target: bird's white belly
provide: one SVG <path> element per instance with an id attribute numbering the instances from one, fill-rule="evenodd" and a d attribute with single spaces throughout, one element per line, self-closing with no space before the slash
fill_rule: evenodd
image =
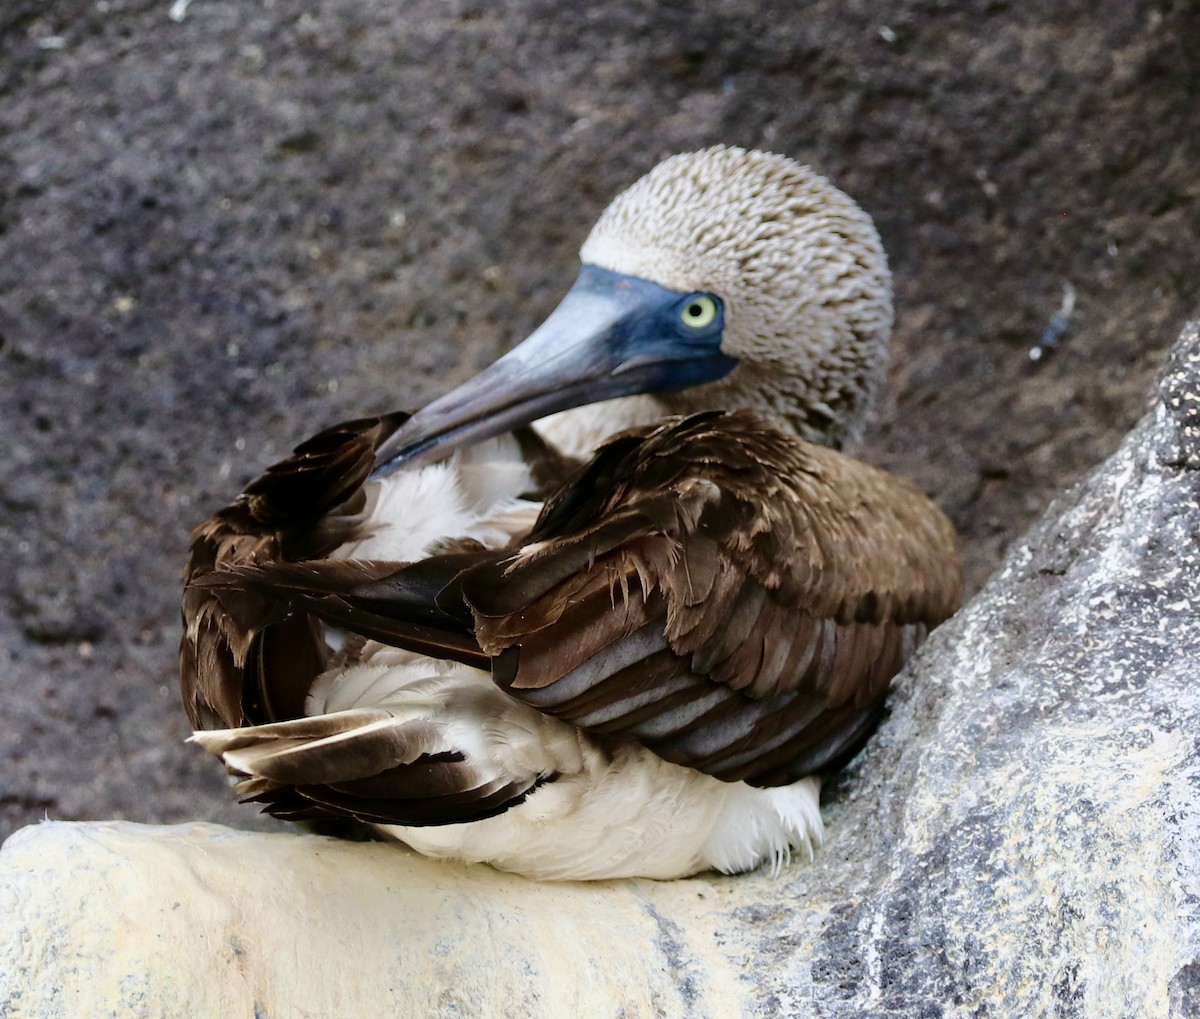
<path id="1" fill-rule="evenodd" d="M 500 691 L 483 671 L 375 644 L 367 646 L 365 663 L 317 682 L 308 703 L 310 715 L 382 705 L 438 726 L 444 742 L 493 775 L 544 779 L 520 804 L 485 820 L 430 827 L 378 825 L 378 829 L 426 855 L 484 863 L 539 879 L 576 880 L 636 876 L 673 879 L 709 869 L 740 872 L 769 861 L 778 867 L 795 848 L 807 856 L 821 838 L 818 778 L 807 778 L 784 788 L 762 789 L 724 781 L 665 761 L 636 744 L 604 745 L 576 727 L 542 713 Z"/>
<path id="2" fill-rule="evenodd" d="M 810 777 L 783 789 L 761 790 L 738 783 L 726 783 L 666 762 L 638 747 L 624 747 L 608 766 L 561 778 L 538 788 L 522 804 L 498 816 L 472 823 L 432 827 L 379 826 L 423 855 L 480 862 L 542 880 L 579 880 L 633 877 L 675 879 L 711 869 L 740 873 L 768 861 L 779 867 L 795 848 L 807 856 L 823 835 L 818 808 L 819 780 Z"/>

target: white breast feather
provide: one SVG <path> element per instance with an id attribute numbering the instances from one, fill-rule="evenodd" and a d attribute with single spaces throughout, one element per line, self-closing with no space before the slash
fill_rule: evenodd
<path id="1" fill-rule="evenodd" d="M 410 562 L 422 559 L 447 539 L 470 538 L 492 549 L 504 546 L 514 535 L 531 527 L 541 505 L 519 497 L 534 485 L 513 437 L 505 435 L 455 453 L 445 462 L 398 472 L 368 486 L 368 498 L 373 500 L 361 528 L 364 537 L 341 546 L 332 558 Z"/>

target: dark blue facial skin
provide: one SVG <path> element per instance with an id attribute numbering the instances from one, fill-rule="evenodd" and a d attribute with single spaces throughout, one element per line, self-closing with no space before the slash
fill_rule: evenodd
<path id="1" fill-rule="evenodd" d="M 721 350 L 724 321 L 723 304 L 714 294 L 681 293 L 639 278 L 585 264 L 571 289 L 548 319 L 524 342 L 464 385 L 428 405 L 385 442 L 377 452 L 373 477 L 384 477 L 400 467 L 444 455 L 459 445 L 481 440 L 562 410 L 623 396 L 677 391 L 724 377 L 738 362 Z M 701 327 L 688 324 L 686 312 L 698 297 L 712 299 L 717 314 Z"/>
<path id="2" fill-rule="evenodd" d="M 721 378 L 731 370 L 737 361 L 721 351 L 724 322 L 723 302 L 713 294 L 704 294 L 716 303 L 717 313 L 712 322 L 699 329 L 685 322 L 684 311 L 698 294 L 674 291 L 647 280 L 615 273 L 595 266 L 583 265 L 571 292 L 601 294 L 628 310 L 602 337 L 619 374 L 639 370 L 649 386 L 639 392 L 672 392 Z"/>

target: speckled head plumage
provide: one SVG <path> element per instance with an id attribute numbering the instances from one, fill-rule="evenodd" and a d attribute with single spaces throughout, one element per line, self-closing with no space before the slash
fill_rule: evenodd
<path id="1" fill-rule="evenodd" d="M 377 472 L 387 474 L 402 465 L 533 421 L 563 451 L 583 456 L 613 432 L 672 413 L 748 408 L 809 440 L 840 448 L 859 436 L 886 364 L 892 318 L 890 276 L 881 243 L 870 219 L 851 199 L 813 171 L 786 157 L 724 145 L 668 158 L 617 197 L 603 213 L 581 249 L 584 269 L 557 309 L 525 341 L 472 380 L 421 410 L 377 452 Z M 694 322 L 687 316 L 702 305 L 708 310 Z M 696 292 L 715 294 L 720 306 Z"/>
<path id="2" fill-rule="evenodd" d="M 726 321 L 722 349 L 740 360 L 739 367 L 723 380 L 663 398 L 674 409 L 749 406 L 784 421 L 805 438 L 838 446 L 857 437 L 885 369 L 892 321 L 891 278 L 882 244 L 869 216 L 848 196 L 807 167 L 785 156 L 726 146 L 668 157 L 616 198 L 604 211 L 580 251 L 582 261 L 619 273 L 640 277 L 678 291 L 712 291 L 725 301 Z"/>

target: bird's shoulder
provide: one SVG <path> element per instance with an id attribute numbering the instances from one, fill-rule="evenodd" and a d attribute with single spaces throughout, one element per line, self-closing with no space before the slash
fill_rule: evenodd
<path id="1" fill-rule="evenodd" d="M 955 609 L 961 592 L 954 529 L 942 512 L 913 483 L 826 447 L 801 440 L 748 411 L 694 414 L 618 434 L 548 499 L 538 521 L 520 549 L 500 570 L 480 571 L 471 586 L 476 610 L 498 616 L 572 578 L 575 584 L 607 557 L 642 553 L 664 595 L 677 606 L 711 601 L 719 574 L 730 574 L 759 586 L 778 603 L 842 621 L 938 622 Z M 488 576 L 496 583 L 490 593 L 485 589 Z"/>

